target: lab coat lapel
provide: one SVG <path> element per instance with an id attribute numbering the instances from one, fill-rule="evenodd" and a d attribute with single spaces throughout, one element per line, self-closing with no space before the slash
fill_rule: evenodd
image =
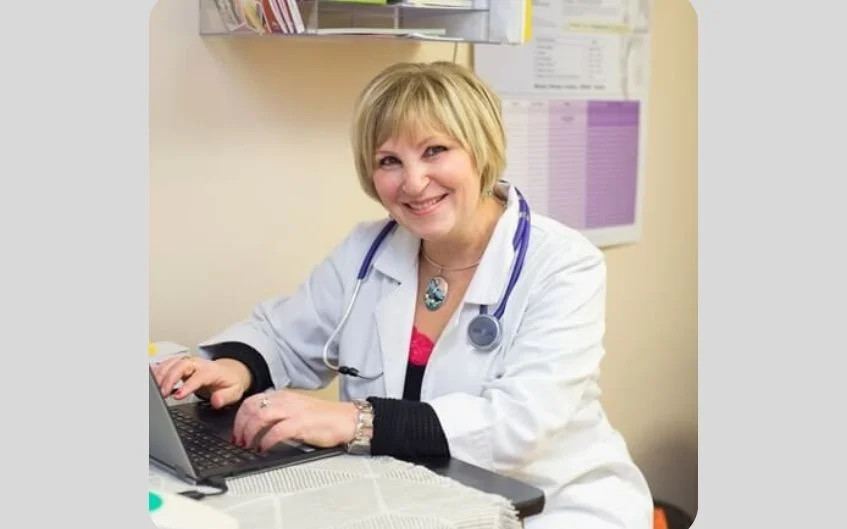
<path id="1" fill-rule="evenodd" d="M 376 321 L 380 344 L 383 363 L 384 381 L 386 397 L 393 398 L 401 398 L 403 393 L 408 355 L 415 310 L 414 297 L 417 291 L 416 284 L 410 280 L 399 285 L 378 303 L 376 313 Z"/>
<path id="2" fill-rule="evenodd" d="M 518 226 L 519 212 L 518 197 L 511 185 L 508 189 L 508 198 L 506 210 L 498 221 L 478 268 L 466 292 L 464 301 L 471 304 L 491 306 L 493 312 L 493 305 L 497 304 L 504 292 L 509 279 L 515 255 L 513 240 Z"/>
<path id="3" fill-rule="evenodd" d="M 399 225 L 386 243 L 385 251 L 381 252 L 374 261 L 374 267 L 392 280 L 376 307 L 375 316 L 383 363 L 385 396 L 391 398 L 401 398 L 403 393 L 410 340 L 415 310 L 415 298 L 417 291 L 417 258 L 420 241 Z"/>

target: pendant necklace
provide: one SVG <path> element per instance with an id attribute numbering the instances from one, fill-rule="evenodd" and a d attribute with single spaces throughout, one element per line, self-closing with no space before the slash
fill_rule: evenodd
<path id="1" fill-rule="evenodd" d="M 475 263 L 463 267 L 449 268 L 433 261 L 422 248 L 422 255 L 429 263 L 438 269 L 437 275 L 429 280 L 426 287 L 423 300 L 426 308 L 431 311 L 435 311 L 441 307 L 447 298 L 449 287 L 447 280 L 443 276 L 443 272 L 448 271 L 453 272 L 467 270 L 478 265 L 481 259 Z"/>

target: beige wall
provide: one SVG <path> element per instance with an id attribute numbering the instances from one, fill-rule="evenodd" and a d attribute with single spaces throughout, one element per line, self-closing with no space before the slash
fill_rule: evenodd
<path id="1" fill-rule="evenodd" d="M 196 33 L 196 2 L 160 0 L 150 17 L 150 338 L 193 344 L 248 314 L 258 301 L 292 290 L 356 221 L 382 214 L 357 188 L 347 142 L 348 112 L 359 87 L 384 66 L 399 60 L 451 59 L 452 44 L 426 43 L 284 41 L 277 39 L 200 39 Z M 643 243 L 606 250 L 609 265 L 608 352 L 603 368 L 604 399 L 611 419 L 623 432 L 656 493 L 692 511 L 696 509 L 697 387 L 697 45 L 695 13 L 683 0 L 656 0 Z M 472 56 L 467 47 L 459 46 L 458 61 L 468 64 Z"/>

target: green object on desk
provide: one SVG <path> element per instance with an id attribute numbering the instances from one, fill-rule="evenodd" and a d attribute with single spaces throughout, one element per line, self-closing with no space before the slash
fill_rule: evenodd
<path id="1" fill-rule="evenodd" d="M 163 502 L 160 496 L 152 492 L 148 492 L 148 506 L 149 512 L 154 512 L 162 506 Z"/>

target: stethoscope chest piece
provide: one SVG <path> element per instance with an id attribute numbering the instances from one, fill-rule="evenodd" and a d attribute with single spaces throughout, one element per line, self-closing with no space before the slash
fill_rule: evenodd
<path id="1" fill-rule="evenodd" d="M 496 348 L 500 344 L 502 337 L 501 326 L 499 320 L 491 314 L 477 314 L 471 321 L 468 327 L 468 338 L 475 348 L 484 351 L 490 351 Z"/>

